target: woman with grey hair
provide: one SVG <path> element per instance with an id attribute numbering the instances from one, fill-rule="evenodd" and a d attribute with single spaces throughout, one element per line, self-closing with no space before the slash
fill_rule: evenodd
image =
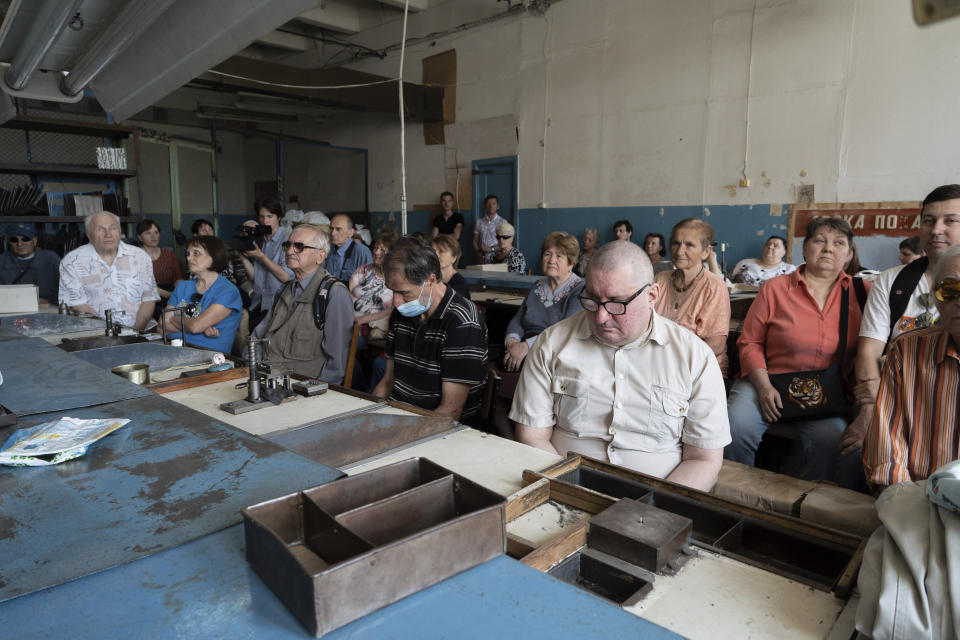
<path id="1" fill-rule="evenodd" d="M 526 267 L 525 259 L 522 253 L 514 246 L 515 228 L 509 222 L 504 222 L 497 226 L 496 231 L 497 246 L 494 250 L 491 263 L 504 263 L 508 264 L 508 271 L 515 273 L 526 273 Z"/>

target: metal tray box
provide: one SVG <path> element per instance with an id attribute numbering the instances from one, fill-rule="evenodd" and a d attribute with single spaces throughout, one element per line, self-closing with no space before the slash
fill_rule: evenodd
<path id="1" fill-rule="evenodd" d="M 425 588 L 506 552 L 505 498 L 423 458 L 414 458 L 251 506 L 243 510 L 247 561 L 307 630 L 318 637 Z"/>

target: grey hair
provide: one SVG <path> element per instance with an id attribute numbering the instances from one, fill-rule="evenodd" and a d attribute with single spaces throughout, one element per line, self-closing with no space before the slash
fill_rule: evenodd
<path id="1" fill-rule="evenodd" d="M 960 257 L 960 245 L 953 245 L 945 250 L 940 256 L 938 260 L 933 279 L 934 285 L 942 279 L 947 269 L 948 263 L 955 258 Z"/>
<path id="2" fill-rule="evenodd" d="M 294 230 L 305 229 L 313 231 L 315 236 L 314 245 L 321 249 L 324 253 L 329 254 L 330 244 L 329 236 L 325 229 L 318 225 L 307 223 L 295 225 Z"/>
<path id="3" fill-rule="evenodd" d="M 88 215 L 84 218 L 84 224 L 85 232 L 90 233 L 90 227 L 94 218 L 99 215 L 108 215 L 112 217 L 119 227 L 121 222 L 119 217 L 111 212 L 105 211 L 98 211 L 100 212 L 95 212 Z"/>
<path id="4" fill-rule="evenodd" d="M 653 268 L 649 258 L 644 250 L 638 245 L 628 242 L 610 242 L 601 247 L 590 261 L 587 270 L 588 274 L 594 271 L 610 272 L 625 268 L 638 284 L 645 284 L 653 281 Z"/>

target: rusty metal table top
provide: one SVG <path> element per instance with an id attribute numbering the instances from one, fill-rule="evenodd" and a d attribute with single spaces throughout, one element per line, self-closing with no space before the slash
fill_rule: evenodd
<path id="1" fill-rule="evenodd" d="M 25 338 L 4 340 L 0 349 L 0 371 L 3 375 L 3 383 L 0 387 L 0 405 L 21 416 L 73 409 L 152 395 L 152 392 L 53 346 L 41 338 Z"/>
<path id="2" fill-rule="evenodd" d="M 0 467 L 0 600 L 49 587 L 134 560 L 195 539 L 241 521 L 240 509 L 260 501 L 342 477 L 342 472 L 307 459 L 152 393 L 147 397 L 21 419 L 19 426 L 29 426 L 65 415 L 78 418 L 128 417 L 132 422 L 93 445 L 84 457 L 54 466 L 26 468 Z M 0 429 L 0 439 L 6 439 L 12 428 Z"/>

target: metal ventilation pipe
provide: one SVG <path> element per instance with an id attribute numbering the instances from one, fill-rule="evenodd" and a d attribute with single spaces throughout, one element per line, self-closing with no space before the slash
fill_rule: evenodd
<path id="1" fill-rule="evenodd" d="M 25 87 L 30 77 L 80 6 L 82 0 L 47 0 L 40 8 L 30 27 L 21 50 L 17 52 L 4 76 L 4 81 L 10 89 L 18 91 Z"/>
<path id="2" fill-rule="evenodd" d="M 66 95 L 72 97 L 81 92 L 132 40 L 136 38 L 171 6 L 175 0 L 130 0 L 118 16 L 96 39 L 73 65 L 68 75 L 61 80 L 60 89 Z"/>

